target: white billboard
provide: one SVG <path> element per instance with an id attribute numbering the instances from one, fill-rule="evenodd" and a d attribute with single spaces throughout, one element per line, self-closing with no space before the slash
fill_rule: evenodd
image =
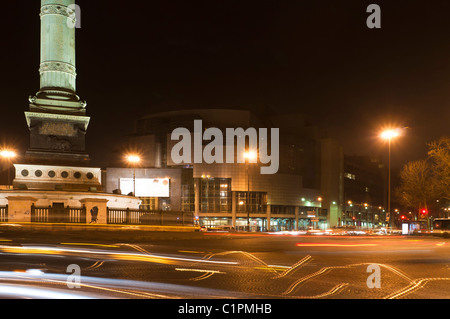
<path id="1" fill-rule="evenodd" d="M 168 178 L 136 178 L 135 181 L 136 197 L 170 197 L 170 187 L 169 189 L 170 181 Z M 120 178 L 120 187 L 121 193 L 126 195 L 134 191 L 134 187 L 133 178 Z"/>

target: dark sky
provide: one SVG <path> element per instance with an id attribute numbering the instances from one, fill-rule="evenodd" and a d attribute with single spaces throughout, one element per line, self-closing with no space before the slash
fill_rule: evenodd
<path id="1" fill-rule="evenodd" d="M 313 1 L 218 0 L 198 1 L 125 1 L 79 0 L 82 15 L 81 28 L 77 30 L 77 94 L 88 102 L 88 115 L 92 117 L 87 136 L 88 151 L 95 162 L 113 146 L 117 138 L 132 131 L 134 120 L 143 115 L 166 110 L 209 107 L 267 109 L 277 113 L 299 112 L 308 114 L 312 120 L 342 142 L 346 154 L 377 155 L 386 154 L 386 148 L 376 136 L 381 127 L 391 123 L 408 128 L 393 149 L 393 164 L 397 165 L 426 156 L 426 143 L 450 133 L 450 1 L 441 0 L 425 1 Z M 39 90 L 39 0 L 28 0 L 19 5 L 14 1 L 2 4 L 3 12 L 0 22 L 2 46 L 0 51 L 1 75 L 1 99 L 0 138 L 3 143 L 16 145 L 24 152 L 28 146 L 28 132 L 23 112 L 28 109 L 28 97 Z M 368 29 L 366 25 L 366 8 L 372 2 L 381 6 L 382 29 Z"/>

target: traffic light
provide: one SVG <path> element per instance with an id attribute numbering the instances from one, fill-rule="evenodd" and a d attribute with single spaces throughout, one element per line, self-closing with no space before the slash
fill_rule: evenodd
<path id="1" fill-rule="evenodd" d="M 401 217 L 402 220 L 405 220 L 406 218 L 405 214 L 404 216 L 403 214 Z"/>
<path id="2" fill-rule="evenodd" d="M 420 211 L 422 215 L 424 215 L 428 214 L 428 210 L 424 208 L 425 209 L 421 209 L 421 211 Z"/>

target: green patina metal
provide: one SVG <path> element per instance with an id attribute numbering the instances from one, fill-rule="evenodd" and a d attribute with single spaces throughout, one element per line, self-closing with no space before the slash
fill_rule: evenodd
<path id="1" fill-rule="evenodd" d="M 30 132 L 30 147 L 27 153 L 27 157 L 30 162 L 46 163 L 51 162 L 76 162 L 85 161 L 89 158 L 85 151 L 85 136 L 89 120 L 86 114 L 86 102 L 80 99 L 76 92 L 76 72 L 75 17 L 75 0 L 42 0 L 40 10 L 41 32 L 40 61 L 39 71 L 40 77 L 40 90 L 34 95 L 29 98 L 29 111 L 24 113 Z"/>

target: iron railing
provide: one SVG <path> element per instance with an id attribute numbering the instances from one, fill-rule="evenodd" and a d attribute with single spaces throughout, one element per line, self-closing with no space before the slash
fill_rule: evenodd
<path id="1" fill-rule="evenodd" d="M 0 222 L 8 222 L 8 205 L 5 206 L 1 207 L 0 208 Z"/>
<path id="2" fill-rule="evenodd" d="M 36 223 L 86 223 L 86 210 L 85 206 L 81 207 L 82 208 L 70 207 L 58 208 L 50 206 L 42 207 L 36 206 L 32 203 L 31 210 L 31 222 Z"/>
<path id="3" fill-rule="evenodd" d="M 185 226 L 194 225 L 194 214 L 191 212 L 169 211 L 151 211 L 147 210 L 125 209 L 107 208 L 107 224 L 112 224 L 144 225 L 164 225 Z"/>

